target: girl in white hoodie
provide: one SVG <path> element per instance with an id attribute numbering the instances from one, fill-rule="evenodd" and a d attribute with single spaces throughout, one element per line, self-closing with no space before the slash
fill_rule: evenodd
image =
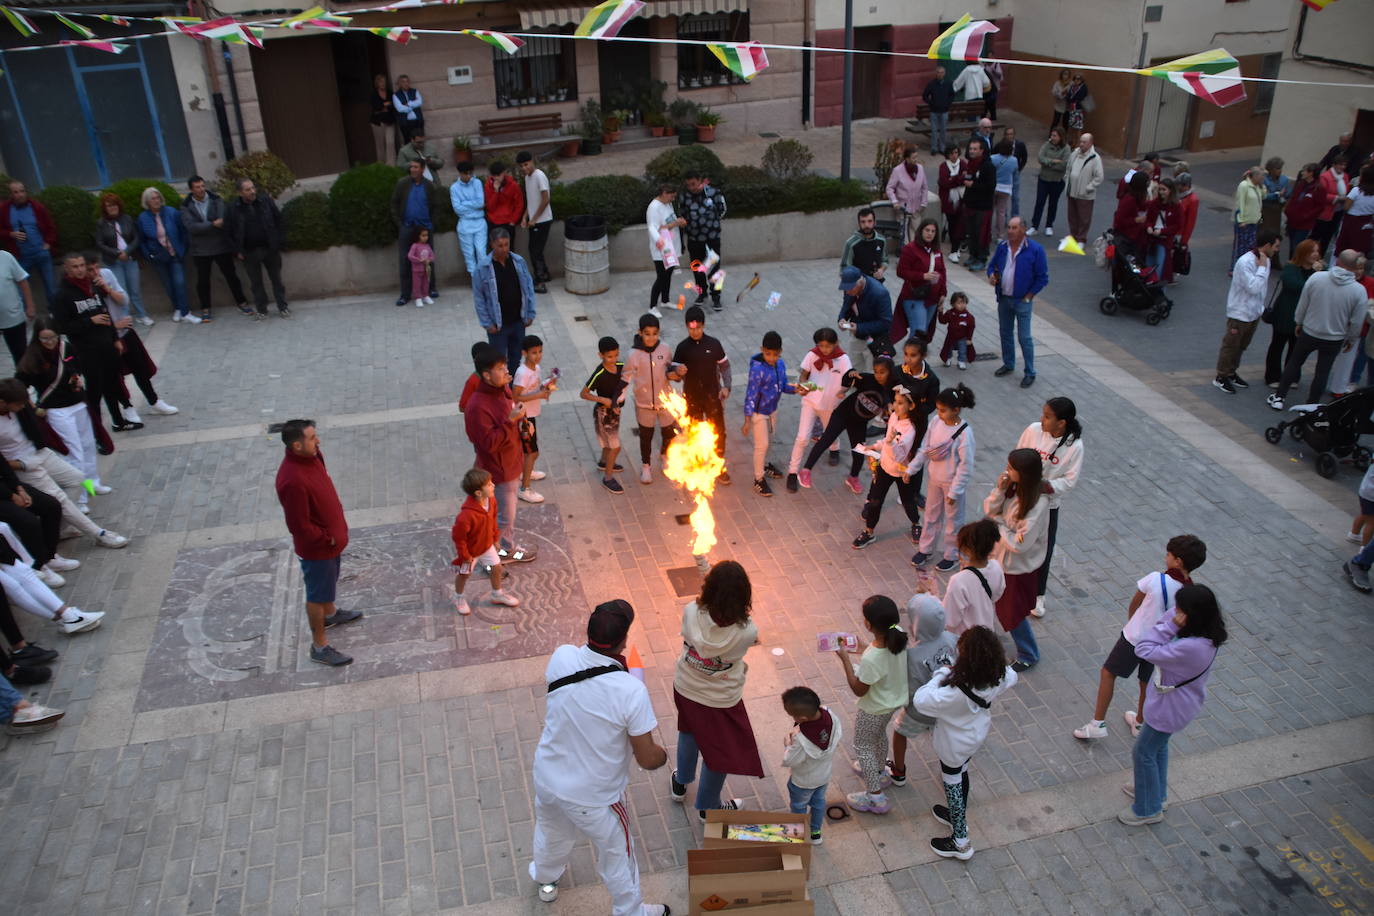
<path id="1" fill-rule="evenodd" d="M 1034 606 L 1037 581 L 1045 556 L 1048 522 L 1048 504 L 1044 497 L 1041 459 L 1034 449 L 1018 448 L 1009 453 L 1007 468 L 984 503 L 985 515 L 999 525 L 1000 538 L 993 554 L 1003 567 L 1006 583 L 1005 590 L 996 603 L 997 616 L 1002 625 L 1011 635 L 1017 647 L 1018 657 L 1012 667 L 1019 673 L 1039 663 L 1039 649 L 1028 618 Z"/>
<path id="2" fill-rule="evenodd" d="M 1039 572 L 1036 602 L 1031 614 L 1039 619 L 1045 615 L 1044 601 L 1057 534 L 1060 505 L 1063 499 L 1077 484 L 1083 462 L 1082 427 L 1076 415 L 1076 405 L 1068 397 L 1054 397 L 1045 403 L 1040 421 L 1029 425 L 1017 441 L 1017 448 L 1033 448 L 1040 454 L 1043 467 L 1043 487 L 1048 498 L 1049 519 L 1045 558 Z"/>
<path id="3" fill-rule="evenodd" d="M 961 419 L 962 410 L 975 407 L 974 393 L 963 384 L 941 391 L 936 398 L 937 422 L 930 423 L 908 473 L 914 473 L 926 467 L 928 480 L 925 523 L 918 550 L 911 560 L 913 566 L 922 569 L 938 546 L 942 546 L 944 555 L 936 568 L 943 572 L 951 570 L 957 565 L 958 551 L 955 532 L 963 525 L 965 491 L 973 469 L 975 446 L 973 433 L 967 422 Z"/>
<path id="4" fill-rule="evenodd" d="M 936 805 L 931 809 L 934 817 L 951 828 L 951 836 L 933 838 L 930 842 L 931 849 L 940 856 L 968 860 L 974 853 L 968 834 L 966 815 L 969 793 L 968 763 L 983 744 L 990 729 L 992 700 L 1017 683 L 1017 675 L 1006 663 L 1002 647 L 995 633 L 983 626 L 976 626 L 960 636 L 957 647 L 958 657 L 952 668 L 944 667 L 936 670 L 929 681 L 916 691 L 913 703 L 918 712 L 936 719 L 932 743 L 941 763 L 942 781 L 948 805 Z"/>

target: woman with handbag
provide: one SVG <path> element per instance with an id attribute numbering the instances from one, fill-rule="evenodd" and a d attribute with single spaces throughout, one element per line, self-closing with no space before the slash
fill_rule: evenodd
<path id="1" fill-rule="evenodd" d="M 1066 123 L 1069 130 L 1080 135 L 1085 129 L 1085 114 L 1089 110 L 1089 91 L 1081 74 L 1075 72 L 1071 79 L 1069 88 L 1064 97 L 1066 112 Z M 1077 136 L 1073 136 L 1072 142 L 1077 143 Z"/>
<path id="2" fill-rule="evenodd" d="M 1220 608 L 1212 591 L 1204 585 L 1188 585 L 1177 591 L 1174 616 L 1162 620 L 1136 643 L 1137 657 L 1156 666 L 1144 702 L 1145 719 L 1133 749 L 1134 782 L 1121 787 L 1134 803 L 1118 814 L 1118 821 L 1130 827 L 1162 822 L 1167 799 L 1168 741 L 1194 719 L 1205 703 L 1207 679 L 1227 635 Z"/>
<path id="3" fill-rule="evenodd" d="M 1271 325 L 1271 341 L 1266 355 L 1265 382 L 1270 389 L 1277 389 L 1287 360 L 1295 345 L 1296 326 L 1295 315 L 1298 302 L 1304 285 L 1313 274 L 1322 269 L 1317 241 L 1307 238 L 1299 243 L 1290 261 L 1283 268 L 1268 305 L 1260 318 Z"/>

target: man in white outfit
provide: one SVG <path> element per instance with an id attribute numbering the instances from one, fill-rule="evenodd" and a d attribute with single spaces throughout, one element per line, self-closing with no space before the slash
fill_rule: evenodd
<path id="1" fill-rule="evenodd" d="M 557 883 L 566 870 L 573 847 L 584 836 L 593 846 L 598 873 L 611 895 L 613 916 L 671 916 L 668 905 L 643 903 L 624 794 L 629 778 L 630 756 L 645 770 L 659 769 L 667 762 L 667 753 L 650 735 L 657 723 L 646 687 L 628 671 L 622 655 L 635 613 L 627 601 L 615 600 L 598 605 L 589 619 L 585 646 L 562 645 L 554 651 L 546 670 L 548 697 L 545 724 L 535 756 L 533 771 L 535 825 L 530 876 L 537 883 L 540 901 L 551 902 L 557 898 Z"/>

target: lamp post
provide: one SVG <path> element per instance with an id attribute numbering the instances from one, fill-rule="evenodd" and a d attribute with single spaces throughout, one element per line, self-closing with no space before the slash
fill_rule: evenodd
<path id="1" fill-rule="evenodd" d="M 841 167 L 841 180 L 846 182 L 850 181 L 853 105 L 852 99 L 853 79 L 853 57 L 852 53 L 854 42 L 853 13 L 853 0 L 845 0 L 844 41 L 845 52 L 843 66 L 842 112 Z"/>

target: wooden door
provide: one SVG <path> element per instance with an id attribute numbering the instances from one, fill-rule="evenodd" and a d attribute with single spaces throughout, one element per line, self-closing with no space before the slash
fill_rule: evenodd
<path id="1" fill-rule="evenodd" d="M 299 178 L 343 172 L 349 165 L 330 35 L 318 35 L 265 42 L 265 49 L 252 51 L 253 68 L 267 147 L 283 159 Z"/>
<path id="2" fill-rule="evenodd" d="M 882 68 L 888 58 L 875 54 L 855 54 L 853 66 L 853 119 L 859 119 L 879 117 L 883 106 Z M 881 50 L 886 27 L 856 28 L 854 44 L 856 50 Z"/>

